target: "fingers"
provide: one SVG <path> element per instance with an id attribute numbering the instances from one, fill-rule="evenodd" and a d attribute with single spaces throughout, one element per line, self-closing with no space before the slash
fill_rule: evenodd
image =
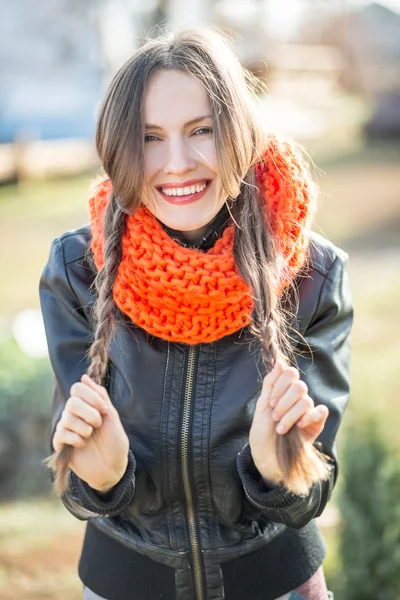
<path id="1" fill-rule="evenodd" d="M 271 390 L 272 390 L 275 383 L 281 374 L 284 368 L 284 363 L 281 359 L 277 359 L 271 371 L 264 377 L 263 382 L 261 393 L 257 401 L 256 408 L 255 407 L 256 412 L 263 411 L 269 407 L 268 402 L 270 395 Z"/>
<path id="2" fill-rule="evenodd" d="M 90 377 L 86 373 L 82 375 L 81 380 L 86 386 L 98 395 L 99 395 L 103 402 L 106 407 L 111 407 L 113 406 L 107 391 L 104 386 L 98 384 Z"/>
<path id="3" fill-rule="evenodd" d="M 297 401 L 308 393 L 308 388 L 305 382 L 298 379 L 293 381 L 279 399 L 276 405 L 272 415 L 274 420 L 278 421 L 282 418 L 284 414 L 288 412 L 291 407 L 294 406 Z M 310 397 L 312 404 L 309 408 L 313 408 L 314 404 Z"/>
<path id="4" fill-rule="evenodd" d="M 303 429 L 320 421 L 324 424 L 329 415 L 329 410 L 327 406 L 321 404 L 317 406 L 313 409 L 308 412 L 297 422 L 297 426 Z"/>
<path id="5" fill-rule="evenodd" d="M 102 424 L 102 417 L 97 409 L 90 405 L 80 398 L 76 396 L 71 396 L 67 402 L 61 417 L 56 427 L 55 434 L 53 438 L 53 445 L 56 450 L 63 444 L 69 444 L 79 448 L 83 448 L 87 439 L 92 435 L 94 428 L 99 428 Z"/>
<path id="6" fill-rule="evenodd" d="M 89 438 L 93 431 L 94 427 L 87 422 L 66 411 L 65 410 L 61 418 L 61 426 L 78 434 L 84 438 Z"/>
<path id="7" fill-rule="evenodd" d="M 70 389 L 71 397 L 78 397 L 89 405 L 98 410 L 100 413 L 107 414 L 108 410 L 107 404 L 104 398 L 99 389 L 102 386 L 93 387 L 98 384 L 96 384 L 89 378 L 88 378 L 81 382 L 77 382 L 72 385 Z M 83 377 L 87 377 L 85 374 Z"/>
<path id="8" fill-rule="evenodd" d="M 270 404 L 273 408 L 276 406 L 281 397 L 293 383 L 299 379 L 299 372 L 296 368 L 292 367 L 287 367 L 281 374 L 279 378 L 275 382 L 270 395 Z"/>
<path id="9" fill-rule="evenodd" d="M 101 427 L 103 421 L 103 417 L 109 413 L 108 404 L 112 404 L 105 388 L 97 384 L 85 373 L 79 382 L 74 383 L 69 390 L 71 395 L 67 401 L 61 417 L 56 427 L 55 433 L 53 437 L 53 446 L 56 451 L 66 444 L 71 445 L 77 448 L 83 448 L 87 439 L 93 434 L 93 429 Z"/>
<path id="10" fill-rule="evenodd" d="M 68 412 L 78 417 L 93 427 L 101 427 L 103 420 L 102 416 L 97 408 L 87 402 L 86 400 L 79 396 L 70 396 L 67 401 L 65 405 L 64 412 Z M 100 409 L 105 413 L 104 412 L 104 408 Z"/>
<path id="11" fill-rule="evenodd" d="M 52 441 L 54 449 L 57 453 L 61 449 L 63 445 L 71 445 L 75 447 L 80 449 L 84 447 L 86 442 L 84 438 L 83 438 L 78 434 L 69 430 L 60 427 L 60 429 L 56 431 Z"/>
<path id="12" fill-rule="evenodd" d="M 314 405 L 313 400 L 307 395 L 300 398 L 282 417 L 279 422 L 276 428 L 277 433 L 284 434 L 288 432 L 291 428 L 304 414 L 313 409 Z"/>

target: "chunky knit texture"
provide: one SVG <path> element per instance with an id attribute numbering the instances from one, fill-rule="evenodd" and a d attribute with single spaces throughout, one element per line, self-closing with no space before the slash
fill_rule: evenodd
<path id="1" fill-rule="evenodd" d="M 214 341 L 234 332 L 250 323 L 253 304 L 250 286 L 242 280 L 235 263 L 233 254 L 234 224 L 229 224 L 214 245 L 206 253 L 194 248 L 183 247 L 169 236 L 147 207 L 141 206 L 134 215 L 127 215 L 125 230 L 122 241 L 122 257 L 113 290 L 113 297 L 120 310 L 128 315 L 134 323 L 150 333 L 165 340 L 190 344 Z M 255 171 L 274 236 L 285 259 L 285 264 L 277 293 L 281 293 L 301 268 L 306 258 L 308 243 L 308 229 L 315 205 L 316 187 L 309 173 L 308 167 L 293 142 L 271 135 L 262 161 L 257 164 Z M 92 228 L 91 248 L 96 266 L 99 270 L 104 264 L 103 214 L 113 191 L 110 179 L 104 179 L 92 187 L 89 202 L 89 211 Z"/>

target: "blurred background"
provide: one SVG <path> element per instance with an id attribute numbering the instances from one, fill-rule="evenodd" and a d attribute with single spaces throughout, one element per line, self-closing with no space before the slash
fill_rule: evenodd
<path id="1" fill-rule="evenodd" d="M 201 23 L 219 25 L 233 35 L 234 47 L 243 64 L 265 82 L 269 93 L 262 99 L 269 128 L 301 141 L 309 156 L 322 193 L 314 229 L 350 253 L 349 273 L 355 307 L 351 368 L 352 394 L 339 434 L 340 477 L 330 503 L 319 520 L 327 544 L 327 557 L 324 566 L 329 586 L 338 600 L 400 600 L 400 428 L 399 375 L 400 338 L 398 309 L 400 285 L 400 1 L 371 2 L 364 0 L 55 0 L 0 0 L 0 354 L 0 596 L 3 600 L 80 599 L 82 590 L 76 567 L 85 524 L 74 519 L 50 491 L 48 476 L 40 461 L 47 455 L 52 376 L 39 306 L 38 283 L 54 237 L 88 222 L 88 186 L 100 167 L 93 142 L 98 105 L 113 74 L 142 43 L 150 28 Z"/>

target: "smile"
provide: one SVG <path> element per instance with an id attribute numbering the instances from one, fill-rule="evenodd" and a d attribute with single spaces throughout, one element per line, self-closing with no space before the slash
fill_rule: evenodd
<path id="1" fill-rule="evenodd" d="M 194 184 L 194 185 L 182 187 L 158 187 L 157 190 L 166 201 L 173 204 L 185 204 L 199 200 L 204 194 L 207 189 L 211 184 L 211 180 L 206 180 L 203 182 Z"/>

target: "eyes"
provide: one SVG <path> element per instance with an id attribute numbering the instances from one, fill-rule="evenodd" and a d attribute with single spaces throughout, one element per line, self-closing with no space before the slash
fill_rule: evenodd
<path id="1" fill-rule="evenodd" d="M 202 135 L 208 135 L 212 133 L 213 129 L 210 127 L 201 127 L 193 133 L 193 136 Z M 148 134 L 144 136 L 144 141 L 147 142 L 156 141 L 160 138 L 155 137 L 154 135 Z"/>

